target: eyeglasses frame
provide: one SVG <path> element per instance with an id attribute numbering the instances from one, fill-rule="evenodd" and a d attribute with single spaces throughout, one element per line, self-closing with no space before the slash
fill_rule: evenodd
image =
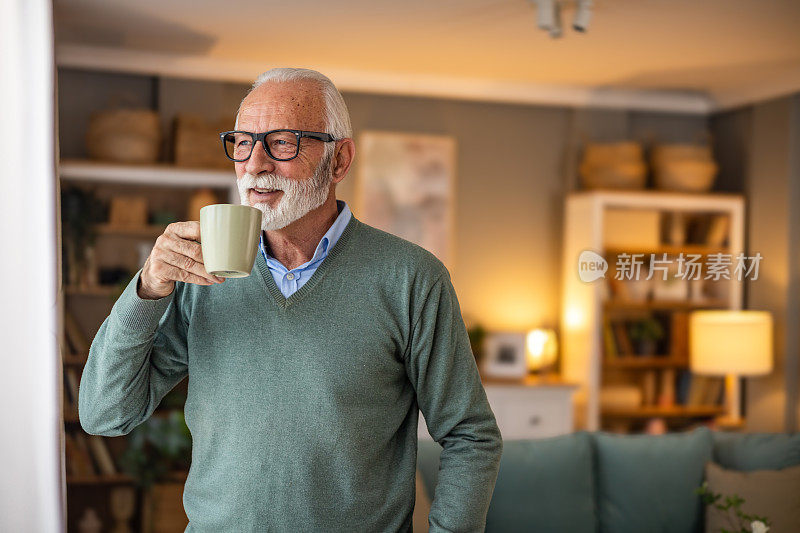
<path id="1" fill-rule="evenodd" d="M 289 161 L 298 157 L 300 150 L 300 138 L 311 138 L 325 142 L 334 142 L 338 140 L 328 133 L 289 129 L 276 129 L 260 133 L 256 133 L 239 130 L 226 131 L 219 134 L 226 157 L 232 161 L 237 162 L 245 162 L 250 158 L 257 142 L 261 140 L 262 146 L 269 157 L 277 161 Z M 295 155 L 286 159 L 276 158 L 270 151 L 265 141 L 267 135 L 277 132 L 290 132 L 295 134 L 297 143 L 297 150 Z M 246 159 L 235 159 L 228 155 L 225 145 L 225 136 L 234 133 L 249 134 L 253 142 L 250 153 Z"/>

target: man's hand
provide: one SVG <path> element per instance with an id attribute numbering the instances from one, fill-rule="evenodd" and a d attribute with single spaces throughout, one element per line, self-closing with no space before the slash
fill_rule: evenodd
<path id="1" fill-rule="evenodd" d="M 168 225 L 163 234 L 158 237 L 151 253 L 144 264 L 137 287 L 137 294 L 144 299 L 159 299 L 171 294 L 177 281 L 206 285 L 211 285 L 223 282 L 224 278 L 213 276 L 206 271 L 203 262 L 200 242 L 200 225 L 198 221 L 174 222 Z"/>

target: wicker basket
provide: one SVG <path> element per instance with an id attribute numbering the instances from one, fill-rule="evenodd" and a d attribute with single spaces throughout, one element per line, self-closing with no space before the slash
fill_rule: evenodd
<path id="1" fill-rule="evenodd" d="M 712 187 L 718 168 L 712 157 L 711 147 L 705 145 L 675 144 L 671 145 L 661 145 L 653 148 L 652 161 L 656 188 L 667 190 L 690 192 L 706 192 Z"/>
<path id="2" fill-rule="evenodd" d="M 181 112 L 174 118 L 174 154 L 175 164 L 179 166 L 199 168 L 217 168 L 229 170 L 233 170 L 233 164 L 225 155 L 219 136 L 220 132 L 232 129 L 232 122 L 230 118 L 222 119 L 210 122 L 198 116 Z"/>
<path id="3" fill-rule="evenodd" d="M 161 136 L 158 114 L 154 111 L 145 109 L 118 109 L 93 113 L 90 119 L 86 137 L 87 149 L 90 157 L 94 159 L 124 163 L 155 163 L 158 159 Z"/>
<path id="4" fill-rule="evenodd" d="M 584 188 L 593 189 L 640 189 L 645 187 L 647 169 L 644 160 L 642 146 L 635 142 L 620 142 L 618 143 L 590 143 L 585 147 L 582 161 L 579 170 Z"/>

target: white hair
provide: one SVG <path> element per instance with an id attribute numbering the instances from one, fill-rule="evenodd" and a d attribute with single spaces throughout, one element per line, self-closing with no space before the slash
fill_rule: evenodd
<path id="1" fill-rule="evenodd" d="M 328 77 L 315 70 L 300 68 L 273 68 L 259 75 L 254 82 L 245 97 L 261 85 L 267 82 L 313 81 L 318 84 L 324 98 L 326 132 L 333 136 L 337 140 L 352 137 L 352 127 L 348 109 L 340 92 Z M 325 143 L 325 155 L 332 154 L 335 147 L 334 143 Z M 234 129 L 238 129 L 238 109 Z"/>

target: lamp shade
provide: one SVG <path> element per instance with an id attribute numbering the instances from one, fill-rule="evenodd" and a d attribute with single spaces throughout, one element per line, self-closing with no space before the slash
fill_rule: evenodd
<path id="1" fill-rule="evenodd" d="M 715 310 L 691 312 L 689 326 L 689 341 L 690 365 L 692 372 L 708 375 L 725 375 L 754 376 L 768 374 L 772 369 L 772 354 L 773 346 L 771 313 L 763 311 L 744 311 Z"/>

